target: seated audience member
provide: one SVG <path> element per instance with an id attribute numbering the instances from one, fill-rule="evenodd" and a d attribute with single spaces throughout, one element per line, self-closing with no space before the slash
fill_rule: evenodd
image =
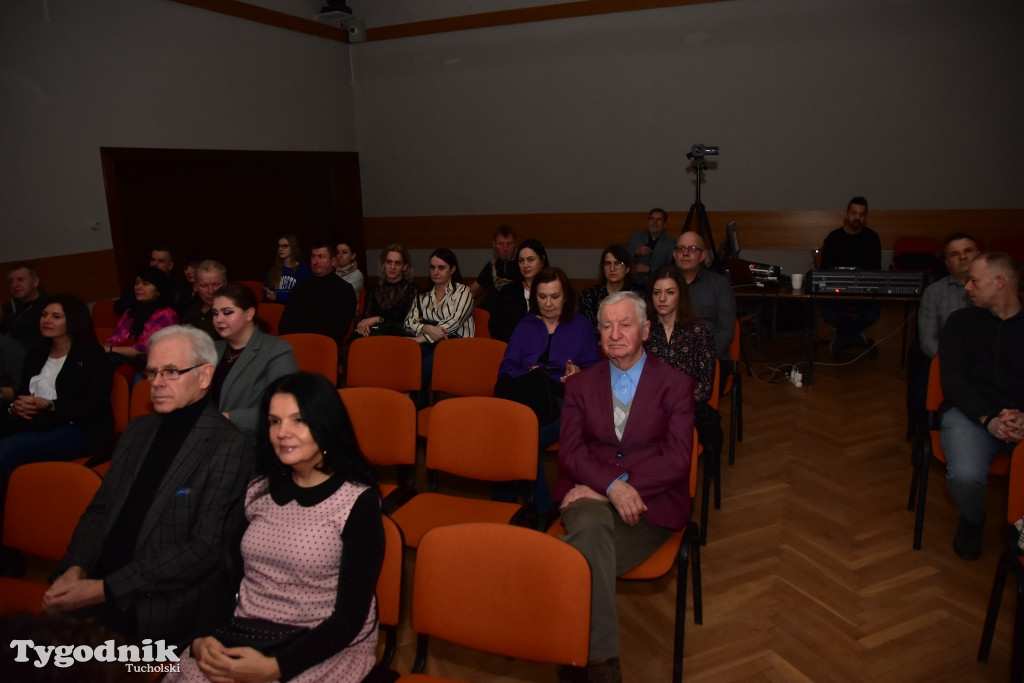
<path id="1" fill-rule="evenodd" d="M 586 317 L 596 330 L 598 324 L 597 313 L 599 302 L 611 294 L 620 291 L 633 291 L 633 283 L 632 264 L 629 252 L 624 246 L 615 244 L 607 246 L 602 254 L 599 266 L 599 273 L 598 284 L 586 288 L 579 294 L 579 312 Z"/>
<path id="2" fill-rule="evenodd" d="M 971 265 L 979 253 L 976 241 L 966 233 L 956 233 L 947 239 L 944 248 L 944 258 L 948 275 L 931 284 L 924 290 L 917 313 L 919 340 L 920 348 L 928 358 L 933 358 L 938 352 L 939 336 L 944 323 L 954 311 L 971 305 L 971 300 L 965 288 Z"/>
<path id="3" fill-rule="evenodd" d="M 702 267 L 705 254 L 704 242 L 699 234 L 692 231 L 684 232 L 677 240 L 674 255 L 675 263 L 682 272 L 688 288 L 689 298 L 698 316 L 711 331 L 714 337 L 715 356 L 722 361 L 729 361 L 729 348 L 734 334 L 736 321 L 736 300 L 727 277 Z"/>
<path id="4" fill-rule="evenodd" d="M 302 261 L 302 254 L 297 237 L 292 234 L 285 234 L 278 238 L 277 249 L 277 256 L 265 279 L 264 290 L 264 296 L 267 301 L 287 304 L 291 291 L 298 282 L 309 278 L 312 274 L 309 267 Z"/>
<path id="5" fill-rule="evenodd" d="M 648 219 L 648 229 L 631 235 L 625 246 L 626 250 L 631 255 L 632 267 L 635 280 L 640 287 L 646 287 L 651 273 L 660 267 L 672 263 L 674 242 L 666 233 L 668 218 L 667 212 L 659 208 L 649 210 Z"/>
<path id="6" fill-rule="evenodd" d="M 574 294 L 570 280 L 560 268 L 544 268 L 535 276 L 530 296 L 530 313 L 520 321 L 513 332 L 500 367 L 494 395 L 532 406 L 540 419 L 538 474 L 534 499 L 538 510 L 543 515 L 551 506 L 552 501 L 543 466 L 542 453 L 559 440 L 560 408 L 564 391 L 563 384 L 568 377 L 597 363 L 600 358 L 593 329 L 585 317 L 575 312 L 573 304 Z M 496 499 L 512 501 L 516 498 L 511 486 L 495 486 Z"/>
<path id="7" fill-rule="evenodd" d="M 450 338 L 473 337 L 475 332 L 473 297 L 468 287 L 463 283 L 456 256 L 449 248 L 438 248 L 431 254 L 429 260 L 430 288 L 416 298 L 405 319 L 405 329 L 420 345 L 423 356 L 422 388 L 419 400 L 421 407 L 426 404 L 430 385 L 433 357 L 436 344 Z"/>
<path id="8" fill-rule="evenodd" d="M 592 681 L 622 681 L 619 662 L 620 638 L 615 603 L 615 578 L 640 564 L 689 519 L 690 499 L 688 486 L 693 434 L 693 379 L 644 352 L 643 343 L 649 332 L 645 302 L 636 292 L 618 292 L 601 301 L 599 312 L 601 346 L 609 362 L 600 362 L 566 381 L 561 425 L 559 458 L 562 474 L 559 486 L 562 518 L 567 534 L 562 538 L 582 552 L 591 566 L 593 578 L 591 608 L 590 664 L 585 675 Z"/>
<path id="9" fill-rule="evenodd" d="M 183 286 L 179 287 L 178 298 L 176 308 L 181 314 L 192 306 L 200 299 L 196 287 L 196 281 L 195 274 L 200 261 L 192 260 L 188 262 L 183 271 L 185 278 L 185 282 Z"/>
<path id="10" fill-rule="evenodd" d="M 154 266 L 141 269 L 136 277 L 134 287 L 135 299 L 122 315 L 114 331 L 104 344 L 110 356 L 112 366 L 127 364 L 141 372 L 145 365 L 145 353 L 149 337 L 159 330 L 179 322 L 177 313 L 173 307 L 174 290 L 166 273 Z M 134 376 L 135 371 L 128 373 Z"/>
<path id="11" fill-rule="evenodd" d="M 501 289 L 490 310 L 489 328 L 492 338 L 507 342 L 519 321 L 526 316 L 529 310 L 528 304 L 533 280 L 540 270 L 549 266 L 546 250 L 538 240 L 530 238 L 520 244 L 516 254 L 516 261 L 520 271 L 521 279 L 516 283 L 510 283 Z"/>
<path id="12" fill-rule="evenodd" d="M 4 305 L 0 322 L 0 332 L 18 342 L 26 351 L 43 342 L 40 332 L 39 321 L 41 313 L 47 302 L 47 297 L 40 285 L 40 278 L 35 268 L 29 263 L 21 263 L 13 266 L 6 272 L 11 301 Z"/>
<path id="13" fill-rule="evenodd" d="M 77 527 L 57 578 L 44 597 L 46 611 L 76 611 L 99 618 L 130 639 L 163 639 L 170 643 L 186 643 L 194 637 L 199 610 L 211 589 L 225 580 L 223 557 L 227 541 L 235 534 L 234 518 L 253 465 L 253 454 L 242 431 L 218 413 L 206 397 L 217 358 L 211 338 L 199 330 L 173 325 L 152 336 L 148 352 L 147 376 L 152 380 L 150 395 L 156 413 L 133 419 L 118 442 L 111 467 Z"/>
<path id="14" fill-rule="evenodd" d="M 828 234 L 823 244 L 821 270 L 845 268 L 873 271 L 881 271 L 881 245 L 879 235 L 867 226 L 868 207 L 867 200 L 862 197 L 853 197 L 843 215 L 843 225 Z M 863 333 L 880 318 L 880 305 L 876 302 L 832 302 L 820 304 L 822 318 L 836 330 L 830 349 L 834 355 L 852 346 L 870 348 L 875 344 Z"/>
<path id="15" fill-rule="evenodd" d="M 227 283 L 227 274 L 225 266 L 214 260 L 202 260 L 197 266 L 195 274 L 195 290 L 198 295 L 198 300 L 181 315 L 181 323 L 203 330 L 215 341 L 220 339 L 213 322 L 212 308 L 215 292 Z"/>
<path id="16" fill-rule="evenodd" d="M 39 324 L 44 343 L 27 353 L 21 374 L 22 382 L 0 428 L 0 469 L 4 483 L 18 465 L 49 460 L 74 460 L 107 445 L 113 428 L 113 419 L 110 406 L 111 370 L 101 346 L 97 343 L 87 305 L 75 296 L 58 294 L 50 297 L 42 312 Z"/>
<path id="17" fill-rule="evenodd" d="M 370 289 L 365 300 L 365 309 L 363 318 L 356 324 L 355 333 L 363 337 L 380 335 L 403 336 L 407 333 L 403 323 L 418 294 L 418 290 L 413 281 L 412 268 L 407 250 L 401 244 L 391 244 L 381 251 L 377 284 Z"/>
<path id="18" fill-rule="evenodd" d="M 311 253 L 311 277 L 301 281 L 293 288 L 279 325 L 280 335 L 300 332 L 315 333 L 330 337 L 337 342 L 340 355 L 356 311 L 357 301 L 352 285 L 334 274 L 334 261 L 333 246 L 326 242 L 314 243 Z"/>
<path id="19" fill-rule="evenodd" d="M 166 275 L 172 291 L 166 293 L 172 298 L 176 308 L 179 297 L 179 289 L 174 283 L 171 274 L 174 264 L 171 252 L 162 245 L 152 248 L 148 266 L 162 270 Z M 133 288 L 123 293 L 115 303 L 114 308 L 116 313 L 120 315 L 130 308 L 135 300 L 135 292 Z"/>
<path id="20" fill-rule="evenodd" d="M 219 359 L 212 378 L 210 393 L 211 401 L 223 415 L 248 433 L 256 431 L 258 405 L 265 389 L 277 378 L 299 371 L 292 346 L 286 340 L 262 333 L 256 322 L 258 306 L 252 290 L 237 284 L 227 284 L 216 292 L 213 308 L 213 320 L 221 340 L 215 343 Z"/>
<path id="21" fill-rule="evenodd" d="M 1018 292 L 1019 272 L 1012 258 L 1003 253 L 992 252 L 979 255 L 970 266 L 966 290 L 974 305 L 953 312 L 941 330 L 939 347 L 941 381 L 945 402 L 941 415 L 941 440 L 947 463 L 947 486 L 955 502 L 960 522 L 954 541 L 954 551 L 963 559 L 977 559 L 982 553 L 985 518 L 985 496 L 990 465 L 997 455 L 1011 453 L 1016 443 L 1024 439 L 1024 329 L 1024 314 Z"/>
<path id="22" fill-rule="evenodd" d="M 658 269 L 652 274 L 647 296 L 648 312 L 652 319 L 650 335 L 644 344 L 645 350 L 667 364 L 689 375 L 694 380 L 695 424 L 702 444 L 710 448 L 720 449 L 723 437 L 720 414 L 708 405 L 713 389 L 714 374 L 717 361 L 715 356 L 713 333 L 697 316 L 690 301 L 684 274 L 673 264 Z"/>
<path id="23" fill-rule="evenodd" d="M 357 257 L 351 245 L 345 241 L 341 241 L 336 244 L 335 273 L 340 277 L 346 281 L 352 286 L 358 300 L 360 293 L 364 286 L 365 279 L 363 273 L 358 269 Z"/>
<path id="24" fill-rule="evenodd" d="M 494 232 L 492 241 L 493 253 L 491 260 L 483 266 L 475 281 L 470 286 L 475 301 L 479 301 L 478 307 L 490 312 L 493 307 L 500 292 L 504 287 L 521 279 L 521 274 L 516 259 L 516 236 L 514 231 L 509 225 L 499 225 Z"/>
<path id="25" fill-rule="evenodd" d="M 250 484 L 244 501 L 247 525 L 241 547 L 245 570 L 233 619 L 209 635 L 195 639 L 181 659 L 181 673 L 169 676 L 168 681 L 245 680 L 362 681 L 375 664 L 378 627 L 374 591 L 384 555 L 385 540 L 380 511 L 380 500 L 372 470 L 360 453 L 354 431 L 343 404 L 331 383 L 317 374 L 299 373 L 276 380 L 261 399 L 257 477 Z M 272 648 L 254 641 L 245 627 L 254 622 L 272 628 L 295 629 L 293 633 Z"/>

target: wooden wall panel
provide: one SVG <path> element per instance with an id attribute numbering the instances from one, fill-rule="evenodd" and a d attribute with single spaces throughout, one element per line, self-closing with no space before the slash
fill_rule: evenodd
<path id="1" fill-rule="evenodd" d="M 30 263 L 39 272 L 42 288 L 49 293 L 71 293 L 88 302 L 120 296 L 115 255 L 113 249 L 75 254 L 32 259 Z M 4 275 L 16 262 L 0 263 Z M 9 300 L 5 279 L 1 297 L 5 302 Z"/>
<path id="2" fill-rule="evenodd" d="M 383 217 L 363 218 L 367 248 L 377 249 L 396 241 L 409 248 L 486 248 L 496 225 L 504 223 L 511 225 L 519 238 L 537 237 L 549 248 L 601 248 L 607 244 L 626 241 L 628 234 L 646 228 L 646 213 L 512 214 Z M 820 246 L 827 232 L 841 225 L 842 209 L 832 211 L 710 211 L 708 215 L 716 242 L 724 237 L 726 222 L 736 220 L 742 249 L 796 250 L 813 249 Z M 950 233 L 964 231 L 974 234 L 987 245 L 998 235 L 1018 234 L 1024 230 L 1024 209 L 988 209 L 984 210 L 876 210 L 869 214 L 869 225 L 880 233 L 883 249 L 891 249 L 895 238 L 905 235 L 929 235 L 941 240 Z M 684 224 L 687 210 L 667 208 L 670 215 L 669 234 L 678 234 Z"/>

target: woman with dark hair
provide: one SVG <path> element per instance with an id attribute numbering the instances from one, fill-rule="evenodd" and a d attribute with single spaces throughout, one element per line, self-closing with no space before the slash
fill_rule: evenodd
<path id="1" fill-rule="evenodd" d="M 659 268 L 652 274 L 647 294 L 648 316 L 652 322 L 649 336 L 644 345 L 646 350 L 664 362 L 690 375 L 695 380 L 695 422 L 701 442 L 706 445 L 720 444 L 722 436 L 719 414 L 706 403 L 711 396 L 716 362 L 713 333 L 697 316 L 690 300 L 684 274 L 677 266 L 671 264 Z"/>
<path id="2" fill-rule="evenodd" d="M 0 428 L 0 469 L 5 480 L 21 464 L 51 460 L 70 460 L 84 456 L 108 444 L 113 426 L 110 398 L 112 374 L 101 346 L 97 343 L 87 305 L 79 298 L 64 293 L 51 296 L 42 311 L 39 326 L 45 343 L 27 353 L 24 361 L 21 384 Z"/>
<path id="3" fill-rule="evenodd" d="M 456 256 L 449 248 L 438 248 L 430 255 L 429 264 L 431 288 L 416 298 L 405 319 L 406 332 L 419 343 L 423 355 L 422 388 L 418 402 L 422 407 L 425 403 L 430 385 L 433 353 L 436 344 L 448 338 L 473 337 L 475 333 L 473 296 L 469 288 L 463 283 Z"/>
<path id="4" fill-rule="evenodd" d="M 236 284 L 226 284 L 215 292 L 212 310 L 214 327 L 222 339 L 215 343 L 219 358 L 208 393 L 212 401 L 225 416 L 245 431 L 253 433 L 257 426 L 257 406 L 266 387 L 279 377 L 297 372 L 298 368 L 293 349 L 287 341 L 264 333 L 259 328 L 256 321 L 258 306 L 255 295 L 246 287 Z"/>
<path id="5" fill-rule="evenodd" d="M 380 513 L 380 499 L 371 468 L 359 450 L 352 425 L 335 387 L 326 379 L 310 372 L 282 376 L 268 387 L 261 400 L 257 476 L 250 484 L 244 501 L 248 525 L 241 544 L 244 571 L 234 615 L 229 624 L 193 641 L 189 653 L 181 657 L 181 672 L 169 675 L 168 680 L 326 681 L 362 681 L 376 660 L 377 622 L 374 592 L 384 553 L 384 535 Z"/>
<path id="6" fill-rule="evenodd" d="M 620 291 L 633 291 L 632 261 L 629 252 L 624 246 L 617 244 L 607 246 L 602 253 L 599 269 L 598 284 L 585 288 L 579 295 L 579 312 L 585 316 L 596 330 L 598 323 L 597 313 L 600 302 L 610 294 Z"/>
<path id="7" fill-rule="evenodd" d="M 174 288 L 166 273 L 158 268 L 150 266 L 140 270 L 135 280 L 134 289 L 135 299 L 121 317 L 112 335 L 103 343 L 110 356 L 112 367 L 127 363 L 140 372 L 145 367 L 145 356 L 149 337 L 155 332 L 168 326 L 178 324 L 179 318 L 174 308 Z"/>
<path id="8" fill-rule="evenodd" d="M 308 265 L 303 262 L 302 254 L 297 237 L 290 233 L 279 236 L 277 244 L 277 256 L 265 279 L 264 288 L 265 301 L 287 304 L 291 290 L 297 282 L 311 277 L 312 273 Z"/>
<path id="9" fill-rule="evenodd" d="M 390 244 L 381 251 L 377 285 L 370 289 L 365 301 L 364 317 L 355 326 L 355 333 L 363 337 L 381 335 L 401 336 L 405 334 L 404 321 L 418 293 L 413 278 L 408 251 L 401 244 Z"/>
<path id="10" fill-rule="evenodd" d="M 335 270 L 336 274 L 351 285 L 358 299 L 359 295 L 364 286 L 364 276 L 358 267 L 357 256 L 350 243 L 345 240 L 341 240 L 336 244 Z"/>
<path id="11" fill-rule="evenodd" d="M 600 357 L 593 329 L 587 319 L 573 310 L 575 297 L 570 280 L 560 268 L 545 268 L 540 270 L 532 280 L 529 303 L 530 314 L 524 317 L 513 331 L 500 367 L 494 395 L 517 401 L 533 407 L 540 421 L 539 448 L 541 454 L 559 439 L 560 420 L 558 407 L 564 394 L 563 383 L 568 377 L 598 362 Z M 543 469 L 540 457 L 535 500 L 538 510 L 543 514 L 551 505 L 551 496 Z M 497 486 L 494 493 L 498 499 L 509 499 L 510 488 Z"/>
<path id="12" fill-rule="evenodd" d="M 518 248 L 516 258 L 522 277 L 521 282 L 509 284 L 501 289 L 490 317 L 489 328 L 492 337 L 507 342 L 519 321 L 529 313 L 529 302 L 531 290 L 534 279 L 541 270 L 549 266 L 548 259 L 545 248 L 538 240 L 531 238 L 522 242 Z"/>

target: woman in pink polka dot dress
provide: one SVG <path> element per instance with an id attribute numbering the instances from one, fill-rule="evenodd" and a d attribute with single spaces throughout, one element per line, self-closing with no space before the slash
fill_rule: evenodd
<path id="1" fill-rule="evenodd" d="M 384 535 L 380 517 L 380 500 L 371 469 L 358 449 L 351 423 L 334 387 L 324 378 L 308 372 L 282 377 L 270 386 L 263 398 L 258 434 L 261 441 L 257 478 L 250 483 L 244 506 L 248 524 L 241 547 L 245 571 L 232 624 L 194 641 L 181 660 L 181 673 L 169 675 L 168 680 L 228 682 L 299 681 L 360 682 L 375 665 L 377 636 L 375 586 L 384 554 Z M 239 619 L 258 619 L 303 629 L 272 649 L 241 646 L 228 642 L 238 631 Z"/>

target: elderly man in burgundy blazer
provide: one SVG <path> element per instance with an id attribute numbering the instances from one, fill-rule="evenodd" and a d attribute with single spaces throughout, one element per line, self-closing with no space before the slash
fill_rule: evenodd
<path id="1" fill-rule="evenodd" d="M 561 424 L 559 458 L 563 475 L 561 512 L 567 534 L 563 539 L 579 549 L 589 560 L 593 577 L 589 680 L 621 681 L 619 662 L 619 634 L 615 603 L 615 578 L 638 565 L 688 521 L 690 509 L 688 484 L 693 433 L 694 389 L 692 378 L 644 353 L 643 344 L 650 330 L 643 298 L 629 291 L 611 295 L 601 302 L 598 314 L 602 348 L 608 359 L 567 380 Z"/>

